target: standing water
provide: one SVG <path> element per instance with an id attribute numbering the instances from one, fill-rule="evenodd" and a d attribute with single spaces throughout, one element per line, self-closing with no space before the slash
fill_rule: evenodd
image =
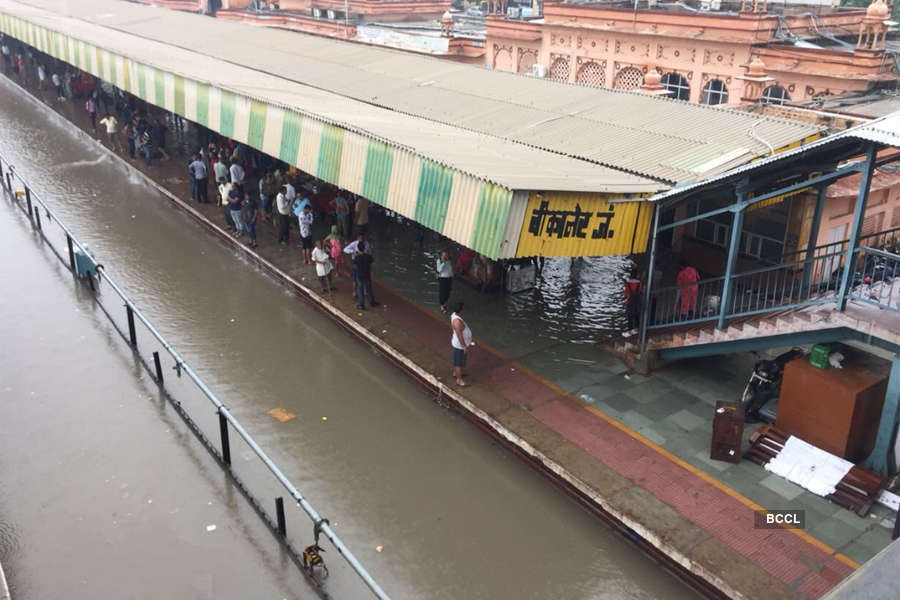
<path id="1" fill-rule="evenodd" d="M 297 300 L 186 219 L 115 160 L 108 159 L 52 113 L 28 100 L 11 83 L 0 79 L 0 152 L 14 159 L 18 171 L 90 247 L 160 330 L 178 349 L 316 507 L 328 517 L 338 533 L 394 599 L 689 598 L 695 594 L 462 418 L 436 405 L 400 373 L 311 308 Z M 352 573 L 338 569 L 326 583 L 334 598 L 367 598 Z M 4 372 L 46 362 L 47 358 L 25 344 L 0 366 Z M 27 340 L 27 309 L 0 312 Z M 169 477 L 168 465 L 153 462 L 140 465 L 147 482 Z M 52 309 L 61 313 L 73 311 L 70 297 L 60 296 Z M 283 424 L 267 413 L 277 407 L 297 416 Z M 248 458 L 244 450 L 232 448 L 237 471 Z M 87 346 L 72 353 L 74 361 L 92 350 Z M 287 528 L 309 526 L 296 517 Z M 18 529 L 36 528 L 37 523 L 20 523 Z"/>

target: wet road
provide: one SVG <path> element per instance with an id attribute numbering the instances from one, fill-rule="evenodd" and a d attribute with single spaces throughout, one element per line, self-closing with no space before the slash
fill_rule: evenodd
<path id="1" fill-rule="evenodd" d="M 0 78 L 0 152 L 18 156 L 18 168 L 129 291 L 136 302 L 195 367 L 299 488 L 331 521 L 341 536 L 393 598 L 515 599 L 528 598 L 687 598 L 695 595 L 536 474 L 459 417 L 434 404 L 395 369 L 219 244 L 109 159 L 64 127 L 57 116 L 23 99 L 11 84 Z M 25 305 L 3 306 L 4 333 L 21 341 L 14 355 L 5 354 L 0 373 L 41 368 L 48 354 L 31 334 L 28 319 L 43 318 Z M 0 515 L 15 531 L 30 532 L 47 529 L 60 536 L 77 536 L 64 516 L 16 512 L 7 506 L 27 501 L 17 490 L 8 490 Z M 356 579 L 330 554 L 333 573 L 326 586 L 336 598 L 368 597 Z M 74 311 L 72 295 L 38 288 L 55 320 L 63 320 Z M 87 392 L 56 378 L 46 380 L 48 399 L 79 403 Z M 233 443 L 236 471 L 261 489 L 264 480 L 245 448 Z M 173 473 L 165 460 L 140 462 L 138 470 L 144 482 L 172 481 Z M 66 578 L 24 558 L 20 578 Z M 112 386 L 101 370 L 91 371 L 89 345 L 72 355 L 85 362 L 84 371 Z M 57 443 L 62 447 L 78 446 L 71 429 L 56 425 Z M 181 529 L 174 523 L 146 533 L 158 544 Z M 79 424 L 97 437 L 112 438 L 107 429 L 83 418 Z M 297 416 L 282 424 L 266 412 L 278 406 Z M 202 426 L 215 432 L 212 410 L 199 404 Z M 312 529 L 296 512 L 289 514 L 288 528 Z M 279 565 L 272 584 L 295 575 L 289 566 Z M 113 544 L 92 550 L 102 553 L 127 554 L 127 548 Z M 0 447 L 29 444 L 29 438 L 4 438 Z M 247 545 L 273 547 L 274 542 L 248 535 Z M 161 416 L 146 416 L 145 428 L 159 428 Z M 23 286 L 48 286 L 37 278 L 24 278 Z M 90 502 L 90 492 L 72 500 L 76 505 Z M 79 477 L 79 463 L 74 463 L 69 478 Z M 108 390 L 108 396 L 128 395 L 129 391 Z M 35 480 L 28 484 L 43 489 L 47 482 Z M 270 486 L 262 495 L 275 496 L 277 489 Z M 14 252 L 34 252 L 28 245 Z"/>

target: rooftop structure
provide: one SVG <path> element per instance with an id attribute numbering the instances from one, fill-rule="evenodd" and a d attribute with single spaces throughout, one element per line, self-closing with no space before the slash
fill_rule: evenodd
<path id="1" fill-rule="evenodd" d="M 823 129 L 816 125 L 657 98 L 642 94 L 592 90 L 512 75 L 386 49 L 215 20 L 175 11 L 157 11 L 115 0 L 86 0 L 74 6 L 63 0 L 36 0 L 30 5 L 0 0 L 2 30 L 151 102 L 294 165 L 308 173 L 381 204 L 490 257 L 618 254 L 644 251 L 652 210 L 641 198 L 677 182 L 701 179 L 815 138 Z M 563 227 L 559 238 L 544 236 L 543 224 L 562 215 L 575 216 L 580 228 Z"/>

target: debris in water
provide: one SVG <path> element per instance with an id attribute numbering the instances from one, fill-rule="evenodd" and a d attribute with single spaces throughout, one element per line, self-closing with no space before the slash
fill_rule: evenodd
<path id="1" fill-rule="evenodd" d="M 267 415 L 268 414 L 278 420 L 278 421 L 283 423 L 294 419 L 296 415 L 280 407 L 277 407 L 267 411 Z"/>
<path id="2" fill-rule="evenodd" d="M 216 530 L 216 525 L 212 524 L 208 525 L 207 524 L 206 530 L 207 532 L 211 532 Z"/>
<path id="3" fill-rule="evenodd" d="M 325 421 L 329 420 L 328 419 L 327 416 L 322 416 L 322 420 Z"/>
<path id="4" fill-rule="evenodd" d="M 624 377 L 626 380 L 630 380 L 631 378 L 629 374 L 628 376 L 627 372 L 625 375 L 624 373 Z"/>
<path id="5" fill-rule="evenodd" d="M 382 334 L 386 334 L 387 332 L 387 330 L 382 330 Z"/>
<path id="6" fill-rule="evenodd" d="M 131 215 L 131 218 L 134 219 L 136 218 L 136 215 Z"/>
<path id="7" fill-rule="evenodd" d="M 148 499 L 147 502 L 148 504 L 152 504 L 153 502 L 153 500 L 152 499 Z"/>
<path id="8" fill-rule="evenodd" d="M 384 550 L 384 546 L 383 545 L 379 545 L 375 547 L 376 551 L 380 553 Z"/>
<path id="9" fill-rule="evenodd" d="M 231 317 L 230 322 L 234 323 L 232 322 L 235 322 L 235 320 L 236 319 L 232 318 Z"/>

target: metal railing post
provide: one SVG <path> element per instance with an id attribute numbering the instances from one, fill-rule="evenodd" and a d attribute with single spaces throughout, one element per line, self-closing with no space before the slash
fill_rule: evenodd
<path id="1" fill-rule="evenodd" d="M 157 383 L 160 385 L 162 385 L 164 381 L 163 374 L 160 357 L 158 352 L 154 351 L 153 354 L 154 364 L 156 373 Z"/>
<path id="2" fill-rule="evenodd" d="M 734 268 L 736 264 L 743 224 L 744 208 L 742 205 L 745 195 L 743 189 L 737 189 L 735 203 L 737 205 L 732 215 L 732 220 L 728 253 L 725 273 L 722 288 L 722 294 L 720 301 L 719 314 L 717 324 L 717 329 L 724 329 L 726 317 L 728 312 L 728 307 L 733 289 L 733 284 L 732 280 Z"/>
<path id="3" fill-rule="evenodd" d="M 25 186 L 25 194 L 27 206 L 28 213 L 29 219 L 33 218 L 33 208 L 32 204 L 30 188 L 27 186 Z"/>
<path id="4" fill-rule="evenodd" d="M 275 500 L 276 506 L 276 511 L 277 525 L 278 531 L 281 537 L 286 537 L 286 522 L 285 518 L 283 498 L 278 496 Z"/>
<path id="5" fill-rule="evenodd" d="M 39 210 L 35 210 L 34 217 L 34 221 L 35 229 L 39 231 L 42 229 L 41 219 Z"/>
<path id="6" fill-rule="evenodd" d="M 70 267 L 75 274 L 77 275 L 76 271 L 75 258 L 72 238 L 68 233 L 66 236 L 68 252 Z"/>
<path id="7" fill-rule="evenodd" d="M 135 329 L 134 314 L 133 310 L 130 304 L 126 304 L 126 309 L 130 343 L 133 347 L 137 347 L 136 331 Z"/>
<path id="8" fill-rule="evenodd" d="M 6 177 L 7 189 L 10 194 L 12 194 L 12 187 L 11 170 L 6 173 Z"/>
<path id="9" fill-rule="evenodd" d="M 657 231 L 659 219 L 660 208 L 657 203 L 654 208 L 653 226 L 651 232 L 652 235 L 646 282 L 644 288 L 643 308 L 641 313 L 639 345 L 639 351 L 642 358 L 646 350 L 647 338 L 647 330 L 650 323 L 651 313 L 655 308 L 652 295 L 653 273 L 655 269 L 657 246 Z M 656 314 L 651 315 L 655 321 Z"/>
<path id="10" fill-rule="evenodd" d="M 220 409 L 218 413 L 219 419 L 221 443 L 222 459 L 225 464 L 230 467 L 231 465 L 230 445 L 229 441 L 228 422 L 226 417 Z"/>
<path id="11" fill-rule="evenodd" d="M 806 257 L 802 275 L 801 294 L 805 294 L 809 287 L 809 283 L 811 275 L 814 256 L 821 220 L 827 188 L 825 185 L 819 187 L 816 200 L 812 222 L 810 228 L 810 234 L 806 250 Z"/>
<path id="12" fill-rule="evenodd" d="M 837 310 L 843 311 L 846 305 L 847 295 L 852 284 L 852 278 L 855 271 L 855 258 L 860 234 L 865 213 L 871 182 L 875 168 L 876 148 L 873 142 L 866 152 L 866 164 L 862 172 L 862 176 L 846 251 L 845 253 L 843 269 L 840 286 L 837 298 Z"/>

